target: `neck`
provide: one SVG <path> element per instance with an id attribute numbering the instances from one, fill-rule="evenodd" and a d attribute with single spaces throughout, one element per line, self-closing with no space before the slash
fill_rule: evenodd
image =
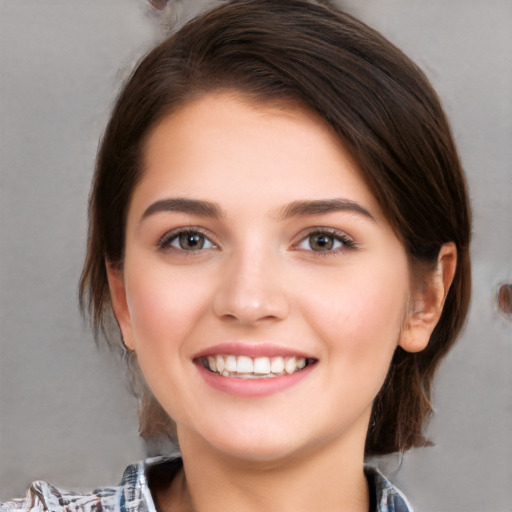
<path id="1" fill-rule="evenodd" d="M 184 473 L 177 478 L 160 501 L 163 510 L 198 512 L 264 511 L 269 512 L 308 512 L 320 510 L 327 512 L 367 512 L 369 508 L 368 486 L 363 469 L 363 451 L 361 443 L 354 443 L 355 439 L 334 440 L 303 453 L 298 453 L 270 461 L 248 461 L 221 453 L 188 431 L 181 431 L 180 443 L 184 464 Z"/>

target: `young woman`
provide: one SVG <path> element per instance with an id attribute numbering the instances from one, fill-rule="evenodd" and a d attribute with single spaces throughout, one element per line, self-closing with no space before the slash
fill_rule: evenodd
<path id="1" fill-rule="evenodd" d="M 411 511 L 406 498 L 377 471 L 364 465 L 366 456 L 396 452 L 427 444 L 421 432 L 431 412 L 430 393 L 434 371 L 457 337 L 467 313 L 470 290 L 469 240 L 470 218 L 465 180 L 445 115 L 428 81 L 410 60 L 375 31 L 329 6 L 298 0 L 243 0 L 230 2 L 194 20 L 144 58 L 120 95 L 101 145 L 91 197 L 88 253 L 80 287 L 83 306 L 90 309 L 96 331 L 124 350 L 141 402 L 141 434 L 147 437 L 169 436 L 178 440 L 181 457 L 151 459 L 128 468 L 120 486 L 82 495 L 62 493 L 45 483 L 34 484 L 25 499 L 4 505 L 5 510 L 220 511 Z"/>

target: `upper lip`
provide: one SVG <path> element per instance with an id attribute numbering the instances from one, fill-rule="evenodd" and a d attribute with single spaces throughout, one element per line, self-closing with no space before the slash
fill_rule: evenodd
<path id="1" fill-rule="evenodd" d="M 193 359 L 217 355 L 229 355 L 254 357 L 300 357 L 314 359 L 311 355 L 299 350 L 270 343 L 253 343 L 231 342 L 223 342 L 204 349 L 194 355 Z"/>

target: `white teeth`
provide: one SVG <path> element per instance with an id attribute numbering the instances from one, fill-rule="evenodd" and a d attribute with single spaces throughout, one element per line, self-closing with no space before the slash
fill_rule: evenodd
<path id="1" fill-rule="evenodd" d="M 253 361 L 250 357 L 244 356 L 239 356 L 237 359 L 237 367 L 236 369 L 237 373 L 252 373 L 254 368 Z"/>
<path id="2" fill-rule="evenodd" d="M 270 366 L 271 367 L 269 358 L 265 357 L 259 357 L 254 359 L 254 373 L 262 375 L 269 374 L 271 370 Z"/>
<path id="3" fill-rule="evenodd" d="M 215 359 L 216 363 L 216 370 L 213 370 L 212 368 L 212 371 L 217 371 L 217 372 L 222 374 L 223 371 L 225 367 L 225 362 L 224 357 L 220 356 L 222 355 L 217 355 Z M 211 369 L 211 365 L 210 368 Z"/>
<path id="4" fill-rule="evenodd" d="M 225 367 L 223 368 L 229 372 L 236 372 L 237 370 L 237 361 L 236 356 L 230 355 L 225 360 Z"/>
<path id="5" fill-rule="evenodd" d="M 210 356 L 206 359 L 208 359 L 208 363 L 209 367 L 213 372 L 217 372 L 216 358 L 211 356 Z"/>
<path id="6" fill-rule="evenodd" d="M 278 373 L 282 373 L 284 370 L 284 361 L 283 357 L 275 357 L 271 359 L 271 372 L 276 374 Z"/>
<path id="7" fill-rule="evenodd" d="M 285 362 L 285 367 L 286 373 L 290 374 L 297 370 L 296 364 L 296 360 L 295 357 L 290 357 L 292 358 L 287 358 Z"/>
<path id="8" fill-rule="evenodd" d="M 226 377 L 232 377 L 248 379 L 261 378 L 271 378 L 291 374 L 302 369 L 314 361 L 306 359 L 302 357 L 261 357 L 253 358 L 246 356 L 223 355 L 219 355 L 204 357 L 202 361 L 206 368 L 213 372 Z"/>

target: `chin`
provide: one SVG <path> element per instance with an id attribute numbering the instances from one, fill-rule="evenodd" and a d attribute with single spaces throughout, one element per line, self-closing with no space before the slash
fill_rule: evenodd
<path id="1" fill-rule="evenodd" d="M 318 448 L 319 443 L 313 441 L 317 436 L 307 436 L 305 432 L 296 432 L 294 436 L 291 428 L 281 428 L 273 425 L 271 429 L 267 423 L 266 428 L 261 425 L 249 429 L 242 426 L 231 429 L 227 434 L 225 430 L 217 436 L 211 435 L 208 441 L 213 448 L 226 456 L 250 463 L 263 463 L 272 464 L 292 459 Z"/>
<path id="2" fill-rule="evenodd" d="M 226 423 L 219 425 L 208 424 L 203 432 L 196 430 L 192 432 L 187 429 L 178 428 L 178 435 L 180 446 L 183 442 L 187 444 L 192 443 L 196 448 L 201 445 L 205 448 L 224 456 L 242 461 L 257 463 L 262 462 L 270 463 L 286 459 L 302 449 L 303 441 L 290 435 L 290 430 L 280 429 L 273 425 L 269 428 L 270 424 L 248 426 L 242 423 L 235 424 L 230 428 L 226 428 Z"/>
<path id="3" fill-rule="evenodd" d="M 284 445 L 280 443 L 253 443 L 249 444 L 241 444 L 233 445 L 233 443 L 220 447 L 220 451 L 225 455 L 235 459 L 249 463 L 275 464 L 294 457 L 303 450 Z"/>

